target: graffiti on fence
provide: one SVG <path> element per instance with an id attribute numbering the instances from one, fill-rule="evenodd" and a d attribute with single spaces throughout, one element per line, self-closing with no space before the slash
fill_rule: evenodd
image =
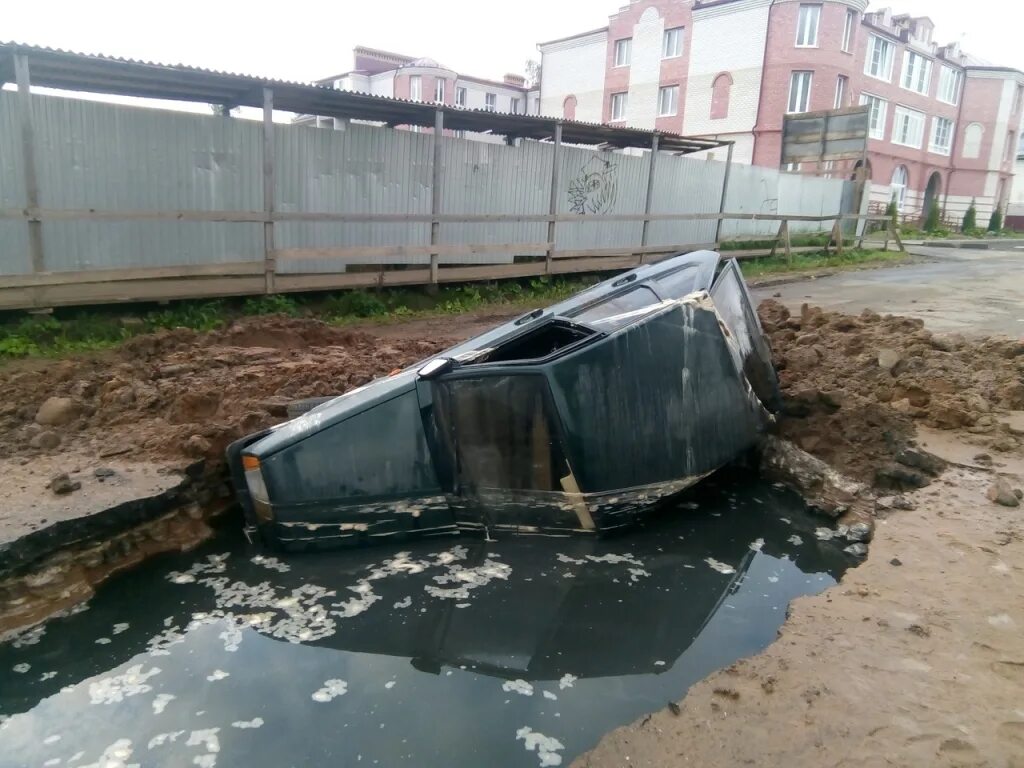
<path id="1" fill-rule="evenodd" d="M 609 159 L 596 156 L 586 162 L 568 184 L 568 199 L 570 211 L 576 214 L 606 214 L 612 212 L 616 203 L 618 166 Z"/>

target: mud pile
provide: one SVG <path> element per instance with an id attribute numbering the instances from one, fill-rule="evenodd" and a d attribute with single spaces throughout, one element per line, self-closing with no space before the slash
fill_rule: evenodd
<path id="1" fill-rule="evenodd" d="M 846 474 L 881 488 L 906 489 L 926 485 L 942 466 L 914 443 L 915 425 L 966 432 L 981 454 L 1020 451 L 1022 438 L 1001 420 L 1008 411 L 1024 409 L 1024 342 L 994 338 L 967 341 L 961 335 L 933 335 L 919 319 L 880 315 L 868 310 L 855 317 L 804 305 L 797 316 L 777 301 L 767 299 L 757 310 L 771 342 L 784 398 L 784 418 L 780 420 L 779 433 Z"/>
<path id="2" fill-rule="evenodd" d="M 265 317 L 239 321 L 225 329 L 206 334 L 180 329 L 132 338 L 111 354 L 73 360 L 13 363 L 0 368 L 0 385 L 5 396 L 0 408 L 0 456 L 29 456 L 73 448 L 105 456 L 193 460 L 207 457 L 215 470 L 230 440 L 286 419 L 286 403 L 296 399 L 338 394 L 413 363 L 451 345 L 451 340 L 379 339 L 369 334 L 331 327 L 317 320 Z"/>

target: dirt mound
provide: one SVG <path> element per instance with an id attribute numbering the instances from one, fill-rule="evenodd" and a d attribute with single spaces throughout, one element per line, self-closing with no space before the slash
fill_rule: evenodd
<path id="1" fill-rule="evenodd" d="M 866 311 L 855 317 L 804 305 L 798 317 L 777 301 L 767 300 L 759 306 L 760 319 L 771 341 L 784 397 L 784 413 L 779 432 L 810 452 L 848 474 L 881 487 L 903 489 L 925 485 L 941 467 L 932 457 L 916 448 L 913 439 L 917 422 L 936 428 L 967 431 L 980 451 L 1010 452 L 1019 450 L 1021 441 L 999 418 L 1009 410 L 1024 409 L 1024 342 L 994 338 L 970 341 L 956 335 L 942 336 L 929 332 L 920 320 Z"/>
<path id="2" fill-rule="evenodd" d="M 43 431 L 55 432 L 59 444 L 54 450 L 75 446 L 107 456 L 117 453 L 146 458 L 191 459 L 205 456 L 217 464 L 230 440 L 285 419 L 285 406 L 290 400 L 338 394 L 405 367 L 452 345 L 452 339 L 379 339 L 370 334 L 332 327 L 315 320 L 264 316 L 240 321 L 222 330 L 204 334 L 182 328 L 132 338 L 111 354 L 100 357 L 0 367 L 0 380 L 5 396 L 0 412 L 0 456 L 30 456 L 47 451 L 38 444 L 53 446 L 53 438 L 41 441 L 36 438 Z M 40 406 L 51 397 L 68 398 L 75 404 L 77 417 L 59 427 L 44 427 L 35 421 Z"/>

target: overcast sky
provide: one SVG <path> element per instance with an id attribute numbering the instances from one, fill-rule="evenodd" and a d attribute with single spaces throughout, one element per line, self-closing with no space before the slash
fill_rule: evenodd
<path id="1" fill-rule="evenodd" d="M 358 44 L 419 56 L 429 56 L 462 73 L 496 78 L 508 71 L 522 73 L 526 59 L 539 56 L 535 43 L 607 25 L 608 16 L 627 0 L 521 0 L 501 3 L 473 0 L 362 2 L 355 0 L 291 0 L 287 2 L 226 2 L 222 0 L 177 0 L 159 3 L 116 0 L 39 0 L 34 3 L 6 3 L 0 18 L 0 40 L 12 41 L 168 63 L 177 63 L 291 80 L 309 81 L 350 69 L 352 48 Z M 960 39 L 965 50 L 998 64 L 1024 69 L 1024 4 L 1019 0 L 901 0 L 891 5 L 895 11 L 929 15 L 936 24 L 935 40 L 940 43 Z M 871 8 L 884 7 L 885 3 L 872 3 Z"/>

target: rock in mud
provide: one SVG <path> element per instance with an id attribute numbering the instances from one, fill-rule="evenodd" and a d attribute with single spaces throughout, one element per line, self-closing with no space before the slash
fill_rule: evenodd
<path id="1" fill-rule="evenodd" d="M 861 557 L 866 555 L 868 551 L 866 544 L 858 542 L 850 545 L 844 548 L 844 552 L 853 556 Z"/>
<path id="2" fill-rule="evenodd" d="M 987 497 L 994 503 L 1009 507 L 1018 507 L 1020 504 L 1020 499 L 1015 491 L 1005 478 L 997 478 L 987 493 Z"/>
<path id="3" fill-rule="evenodd" d="M 802 450 L 792 443 L 769 435 L 761 443 L 761 473 L 767 479 L 784 483 L 802 494 L 812 510 L 836 519 L 848 511 L 869 515 L 873 498 L 866 486 L 843 476 L 830 467 L 823 461 Z"/>
<path id="4" fill-rule="evenodd" d="M 188 456 L 194 458 L 201 458 L 209 452 L 212 446 L 211 442 L 200 435 L 192 435 L 183 443 L 183 452 Z"/>
<path id="5" fill-rule="evenodd" d="M 61 442 L 61 438 L 59 434 L 50 430 L 45 430 L 38 433 L 30 440 L 29 445 L 34 448 L 45 450 L 53 450 L 60 446 Z"/>
<path id="6" fill-rule="evenodd" d="M 67 473 L 61 473 L 53 478 L 50 482 L 49 486 L 54 493 L 58 495 L 65 495 L 81 489 L 81 482 L 77 481 L 72 481 Z"/>
<path id="7" fill-rule="evenodd" d="M 96 478 L 101 480 L 115 476 L 116 472 L 112 468 L 106 467 L 99 467 L 94 470 L 93 474 Z"/>
<path id="8" fill-rule="evenodd" d="M 896 463 L 892 463 L 877 469 L 875 476 L 875 487 L 900 491 L 924 488 L 930 484 L 931 478 L 922 471 Z"/>
<path id="9" fill-rule="evenodd" d="M 925 451 L 907 448 L 899 452 L 896 456 L 896 461 L 905 466 L 921 470 L 929 475 L 936 476 L 940 474 L 945 468 L 945 462 L 938 457 Z"/>
<path id="10" fill-rule="evenodd" d="M 77 418 L 80 414 L 81 410 L 77 403 L 70 398 L 62 397 L 50 397 L 41 405 L 35 415 L 36 423 L 46 426 L 59 426 L 67 424 Z"/>
<path id="11" fill-rule="evenodd" d="M 872 537 L 873 533 L 872 526 L 866 522 L 857 522 L 850 526 L 846 534 L 846 539 L 851 542 L 868 542 Z"/>
<path id="12" fill-rule="evenodd" d="M 878 351 L 877 359 L 879 367 L 887 371 L 892 372 L 901 361 L 902 357 L 897 350 L 889 348 L 883 348 Z"/>

